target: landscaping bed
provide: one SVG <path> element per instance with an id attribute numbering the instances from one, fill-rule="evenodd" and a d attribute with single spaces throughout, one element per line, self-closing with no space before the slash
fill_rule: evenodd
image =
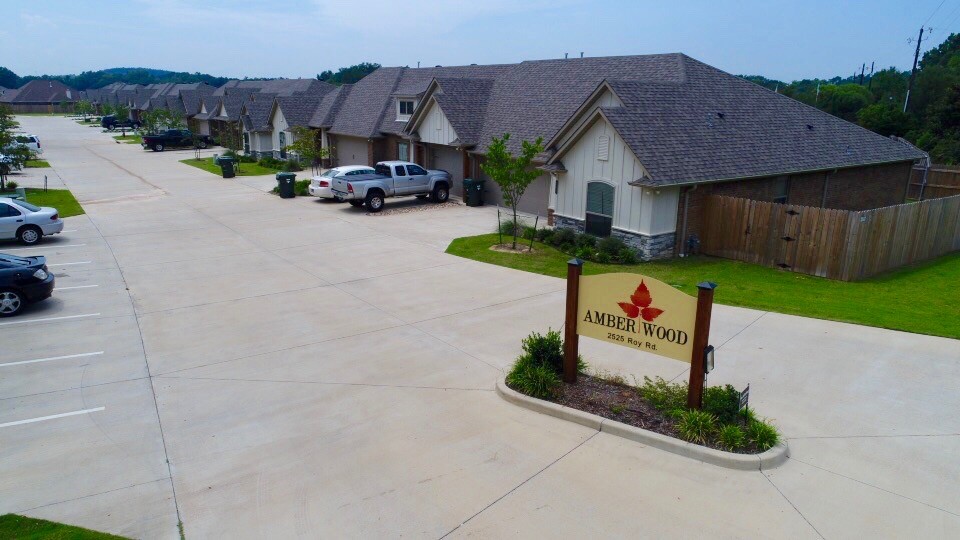
<path id="1" fill-rule="evenodd" d="M 24 168 L 49 168 L 50 166 L 49 162 L 45 160 L 39 159 L 33 159 L 27 160 L 24 164 Z"/>
<path id="2" fill-rule="evenodd" d="M 658 378 L 652 379 L 645 377 L 642 384 L 629 384 L 624 377 L 600 371 L 591 372 L 589 365 L 581 358 L 578 363 L 578 382 L 565 383 L 560 379 L 563 357 L 563 344 L 559 333 L 551 330 L 544 335 L 533 332 L 522 341 L 523 351 L 506 376 L 505 383 L 512 390 L 530 397 L 552 402 L 622 423 L 713 449 L 744 454 L 759 454 L 772 448 L 780 442 L 780 435 L 773 425 L 757 416 L 749 407 L 740 410 L 740 393 L 730 385 L 705 388 L 703 406 L 700 410 L 686 408 L 687 384 L 674 383 Z"/>
<path id="3" fill-rule="evenodd" d="M 234 164 L 235 172 L 237 176 L 259 176 L 278 173 L 280 169 L 271 167 L 267 167 L 255 162 L 242 162 Z M 198 159 L 194 158 L 180 160 L 180 162 L 219 176 L 222 174 L 220 166 L 215 163 L 212 157 Z"/>
<path id="4" fill-rule="evenodd" d="M 586 263 L 583 269 L 585 275 L 619 272 L 639 273 L 659 279 L 691 295 L 696 295 L 696 284 L 704 280 L 718 283 L 715 299 L 717 303 L 946 337 L 960 339 L 960 303 L 944 291 L 954 290 L 960 277 L 960 253 L 954 253 L 858 282 L 845 282 L 805 275 L 738 261 L 704 256 L 697 256 L 630 264 Z M 455 239 L 447 249 L 447 253 L 482 262 L 561 278 L 566 276 L 570 255 L 542 242 L 534 241 L 534 253 L 502 253 L 491 250 L 491 246 L 499 243 L 499 235 L 494 233 Z"/>
<path id="5" fill-rule="evenodd" d="M 86 213 L 80 204 L 69 190 L 61 189 L 49 189 L 45 191 L 39 188 L 26 188 L 26 196 L 27 202 L 39 206 L 53 207 L 57 209 L 61 218 L 72 217 Z"/>
<path id="6" fill-rule="evenodd" d="M 137 134 L 131 134 L 133 133 L 125 135 L 116 135 L 112 137 L 116 140 L 128 144 L 142 144 L 142 136 Z"/>

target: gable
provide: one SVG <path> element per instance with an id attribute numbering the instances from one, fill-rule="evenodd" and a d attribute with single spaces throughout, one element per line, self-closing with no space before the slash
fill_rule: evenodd
<path id="1" fill-rule="evenodd" d="M 458 139 L 458 136 L 437 102 L 432 99 L 421 121 L 417 131 L 422 142 L 444 145 L 449 145 Z"/>
<path id="2" fill-rule="evenodd" d="M 560 151 L 578 137 L 583 129 L 594 121 L 596 113 L 600 108 L 612 108 L 623 107 L 623 103 L 608 85 L 604 84 L 599 87 L 592 97 L 587 100 L 573 118 L 572 117 L 555 137 L 548 146 L 554 146 Z"/>
<path id="3" fill-rule="evenodd" d="M 288 124 L 279 106 L 275 104 L 273 107 L 273 111 L 270 117 L 270 124 L 274 127 L 274 131 L 284 131 L 288 129 Z"/>

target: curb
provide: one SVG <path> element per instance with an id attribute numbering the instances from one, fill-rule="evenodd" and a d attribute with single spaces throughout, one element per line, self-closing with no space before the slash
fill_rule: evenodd
<path id="1" fill-rule="evenodd" d="M 625 424 L 572 408 L 523 395 L 511 389 L 506 385 L 504 376 L 497 379 L 496 392 L 506 401 L 533 411 L 579 424 L 583 426 L 706 463 L 731 469 L 742 470 L 765 470 L 775 468 L 785 463 L 789 456 L 789 449 L 785 442 L 781 442 L 772 448 L 760 454 L 741 454 L 723 451 L 694 444 L 658 433 Z"/>

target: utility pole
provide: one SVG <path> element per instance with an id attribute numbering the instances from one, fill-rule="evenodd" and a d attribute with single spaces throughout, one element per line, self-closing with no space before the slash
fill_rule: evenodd
<path id="1" fill-rule="evenodd" d="M 905 98 L 903 112 L 906 113 L 912 88 L 914 81 L 922 40 L 923 38 L 924 28 L 921 26 L 917 43 L 913 65 L 909 79 L 907 92 Z"/>
<path id="2" fill-rule="evenodd" d="M 875 62 L 871 62 L 871 70 L 869 75 L 868 84 L 868 89 L 872 87 L 872 77 L 874 72 L 874 68 Z"/>
<path id="3" fill-rule="evenodd" d="M 865 70 L 865 63 L 863 63 L 861 69 L 861 71 L 859 81 L 859 85 L 863 85 L 864 76 Z"/>

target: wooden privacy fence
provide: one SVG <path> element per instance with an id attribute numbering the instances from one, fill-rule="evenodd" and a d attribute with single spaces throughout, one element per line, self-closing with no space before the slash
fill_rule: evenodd
<path id="1" fill-rule="evenodd" d="M 949 197 L 862 211 L 851 211 L 772 203 L 722 196 L 709 196 L 703 215 L 701 249 L 705 254 L 783 268 L 787 270 L 847 281 L 862 279 L 891 269 L 932 258 L 960 249 L 960 196 Z"/>
<path id="2" fill-rule="evenodd" d="M 960 169 L 947 166 L 935 165 L 928 170 L 926 176 L 926 185 L 923 184 L 924 176 L 924 169 L 916 168 L 911 171 L 911 182 L 908 196 L 914 199 L 925 200 L 960 195 Z"/>

